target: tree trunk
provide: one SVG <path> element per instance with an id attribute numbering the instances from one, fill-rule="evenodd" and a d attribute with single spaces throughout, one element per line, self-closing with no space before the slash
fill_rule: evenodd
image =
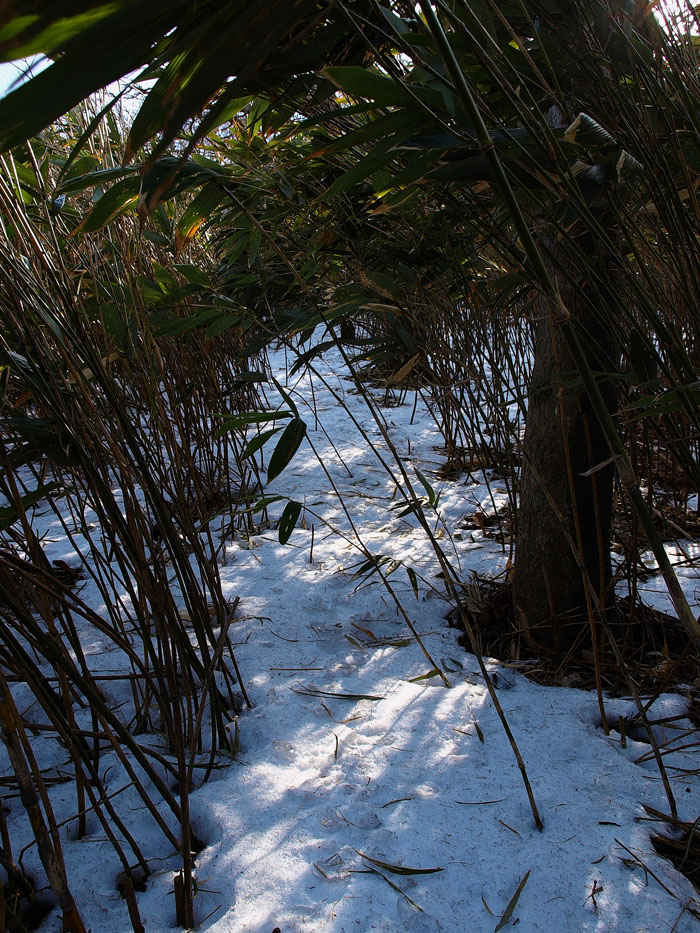
<path id="1" fill-rule="evenodd" d="M 605 606 L 611 579 L 610 540 L 613 511 L 614 463 L 602 464 L 610 459 L 609 449 L 556 324 L 545 313 L 536 323 L 535 358 L 530 387 L 524 443 L 513 586 L 516 620 L 536 643 L 552 648 L 558 654 L 567 651 L 588 621 L 585 575 Z M 596 255 L 599 284 L 584 282 L 574 266 L 552 249 L 557 261 L 553 270 L 563 300 L 581 335 L 593 372 L 602 375 L 601 390 L 611 413 L 616 407 L 615 373 L 619 370 L 620 325 L 608 284 L 616 278 L 613 257 L 587 232 L 578 237 L 577 247 L 588 262 Z"/>

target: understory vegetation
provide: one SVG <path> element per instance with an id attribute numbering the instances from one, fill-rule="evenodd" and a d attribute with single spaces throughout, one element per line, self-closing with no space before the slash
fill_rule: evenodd
<path id="1" fill-rule="evenodd" d="M 305 440 L 315 401 L 296 398 L 294 381 L 333 349 L 387 449 L 376 456 L 394 485 L 396 512 L 418 523 L 434 548 L 441 596 L 490 685 L 484 655 L 516 663 L 537 656 L 541 681 L 594 688 L 606 731 L 606 690 L 634 696 L 667 789 L 669 819 L 679 816 L 649 715 L 651 696 L 697 682 L 700 627 L 673 569 L 697 561 L 700 430 L 700 204 L 700 90 L 696 12 L 690 6 L 669 23 L 652 3 L 586 2 L 270 4 L 274 30 L 247 20 L 246 3 L 163 4 L 143 48 L 129 45 L 138 3 L 72 4 L 74 18 L 57 21 L 49 3 L 36 3 L 36 22 L 2 12 L 0 51 L 5 61 L 42 51 L 55 59 L 57 93 L 49 97 L 39 75 L 0 101 L 0 696 L 0 729 L 11 767 L 2 787 L 22 798 L 64 930 L 85 930 L 63 862 L 61 832 L 51 806 L 52 781 L 69 781 L 76 799 L 70 827 L 79 839 L 96 820 L 114 846 L 133 929 L 142 930 L 137 894 L 150 874 L 149 859 L 104 784 L 103 757 L 114 753 L 181 864 L 173 883 L 178 924 L 195 925 L 193 865 L 202 845 L 188 815 L 190 794 L 237 752 L 238 721 L 250 703 L 231 641 L 238 600 L 223 592 L 219 574 L 229 540 L 246 540 L 271 527 L 285 544 L 312 507 L 284 494 L 284 472 Z M 439 528 L 439 480 L 476 476 L 506 492 L 470 519 L 508 553 L 507 571 L 496 580 L 462 576 L 445 542 L 457 529 Z M 429 478 L 392 445 L 384 414 L 408 393 L 425 401 L 442 436 L 441 469 Z M 47 899 L 23 867 L 0 806 L 0 860 L 4 874 L 0 928 L 29 930 Z M 415 639 L 410 607 L 391 588 L 400 575 L 417 591 L 426 585 L 409 565 L 387 562 L 355 537 L 359 575 L 386 588 Z M 96 671 L 84 654 L 89 632 L 123 656 L 129 703 L 114 705 L 112 676 Z M 79 565 L 48 561 L 32 523 L 36 508 L 48 509 L 81 558 Z M 663 573 L 675 612 L 667 616 L 642 605 L 639 582 Z M 43 773 L 36 739 L 60 744 L 71 760 L 68 776 Z M 108 36 L 110 70 L 76 60 Z M 514 736 L 502 714 L 537 826 L 541 818 Z M 268 360 L 272 348 L 288 351 L 287 384 L 272 378 Z M 78 584 L 89 577 L 100 600 L 84 602 Z M 234 42 L 240 73 L 230 78 L 230 44 Z M 120 92 L 100 87 L 129 74 Z M 431 674 L 448 679 L 426 650 Z"/>

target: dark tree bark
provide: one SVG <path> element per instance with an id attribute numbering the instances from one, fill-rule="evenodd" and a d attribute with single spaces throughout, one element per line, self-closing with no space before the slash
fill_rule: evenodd
<path id="1" fill-rule="evenodd" d="M 614 463 L 599 466 L 610 458 L 609 449 L 557 326 L 544 314 L 536 323 L 535 358 L 529 393 L 520 494 L 513 587 L 516 620 L 534 641 L 561 653 L 568 649 L 588 621 L 585 574 L 605 606 L 611 579 L 610 542 L 613 511 Z M 609 283 L 616 278 L 614 258 L 588 233 L 584 233 L 578 238 L 578 248 L 588 261 L 595 255 L 599 281 L 595 286 L 582 281 L 575 267 L 558 254 L 552 270 L 564 302 L 579 329 L 593 372 L 601 375 L 601 388 L 610 412 L 616 411 L 616 388 L 613 374 L 618 372 L 621 342 L 619 317 Z"/>

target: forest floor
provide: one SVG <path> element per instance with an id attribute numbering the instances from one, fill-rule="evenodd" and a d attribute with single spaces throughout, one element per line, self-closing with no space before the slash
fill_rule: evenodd
<path id="1" fill-rule="evenodd" d="M 518 767 L 475 657 L 464 651 L 448 623 L 435 552 L 412 514 L 401 516 L 395 486 L 376 456 L 388 449 L 366 405 L 341 372 L 336 351 L 327 352 L 315 376 L 288 377 L 283 349 L 272 355 L 273 372 L 293 393 L 317 456 L 306 441 L 270 490 L 304 503 L 303 521 L 282 546 L 273 527 L 249 538 L 238 535 L 222 542 L 220 572 L 227 597 L 241 597 L 230 634 L 252 706 L 239 716 L 240 748 L 191 799 L 192 823 L 205 845 L 196 861 L 198 929 L 219 933 L 422 931 L 529 931 L 688 931 L 700 929 L 700 895 L 687 878 L 656 853 L 649 836 L 660 829 L 643 807 L 669 813 L 660 774 L 641 732 L 605 734 L 595 692 L 536 684 L 518 667 L 486 659 L 501 705 L 522 755 L 545 828 L 537 830 Z M 418 494 L 427 493 L 414 471 L 418 468 L 441 498 L 429 517 L 441 544 L 464 579 L 502 575 L 510 555 L 487 520 L 507 507 L 506 490 L 495 474 L 439 480 L 442 439 L 424 405 L 409 392 L 401 404 L 388 404 L 384 390 L 371 391 Z M 131 926 L 116 884 L 119 867 L 111 847 L 96 822 L 82 840 L 64 840 L 69 883 L 91 933 L 122 933 Z M 700 763 L 689 738 L 692 687 L 656 698 L 648 713 L 656 725 L 680 818 L 693 822 L 700 813 Z M 137 902 L 148 933 L 176 928 L 172 878 L 179 864 L 137 796 L 126 788 L 120 801 L 154 871 Z M 33 520 L 48 559 L 77 564 L 77 555 L 49 509 L 38 507 Z M 103 673 L 119 673 L 121 660 L 93 631 L 83 644 L 92 664 Z M 57 783 L 50 792 L 59 821 L 72 814 L 76 802 L 69 785 Z M 375 573 L 356 574 L 366 561 L 357 538 L 373 556 L 384 555 L 393 595 Z M 4 799 L 15 838 L 31 838 L 18 798 Z M 700 573 L 688 564 L 678 570 L 696 613 L 699 608 Z M 606 699 L 608 719 L 635 716 L 630 696 Z M 114 755 L 103 763 L 107 788 L 117 791 L 126 781 Z M 663 583 L 653 575 L 645 584 L 644 599 L 667 610 Z M 37 748 L 43 768 L 66 768 L 64 760 L 38 736 Z M 98 592 L 83 580 L 80 597 L 100 612 Z M 18 687 L 16 700 L 25 717 L 32 718 L 31 698 Z M 428 658 L 397 609 L 397 600 L 421 637 Z M 59 912 L 53 911 L 41 929 L 59 931 Z M 109 698 L 115 706 L 128 700 L 115 686 Z M 40 872 L 34 848 L 23 859 Z"/>

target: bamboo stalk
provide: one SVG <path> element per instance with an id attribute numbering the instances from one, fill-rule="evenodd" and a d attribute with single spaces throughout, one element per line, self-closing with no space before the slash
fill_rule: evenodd
<path id="1" fill-rule="evenodd" d="M 474 124 L 480 147 L 494 174 L 495 183 L 502 196 L 554 321 L 558 325 L 582 379 L 597 418 L 604 433 L 623 485 L 641 522 L 661 571 L 680 622 L 696 649 L 700 652 L 700 623 L 694 617 L 654 524 L 652 515 L 642 495 L 623 442 L 608 410 L 568 312 L 549 273 L 492 141 L 480 110 L 456 58 L 448 39 L 430 3 L 426 0 L 421 0 L 420 5 L 445 65 Z"/>
<path id="2" fill-rule="evenodd" d="M 23 729 L 15 703 L 4 675 L 0 668 L 0 731 L 14 770 L 20 790 L 21 798 L 31 824 L 41 859 L 53 891 L 62 910 L 64 933 L 87 933 L 68 885 L 65 866 L 52 810 L 48 801 L 48 795 L 44 794 L 44 814 L 41 809 L 34 784 L 41 781 L 40 775 L 34 774 L 26 757 L 21 737 Z"/>

